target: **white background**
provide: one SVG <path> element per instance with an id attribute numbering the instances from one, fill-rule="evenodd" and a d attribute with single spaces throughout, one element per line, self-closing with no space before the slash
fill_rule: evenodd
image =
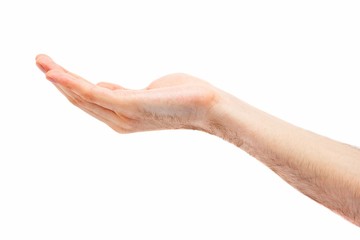
<path id="1" fill-rule="evenodd" d="M 223 1 L 53 1 L 4 1 L 0 2 L 0 202 L 0 239 L 255 239 L 360 239 L 359 229 L 292 188 L 260 163 L 229 143 L 204 133 L 193 131 L 164 131 L 119 135 L 106 126 L 72 106 L 44 77 L 35 66 L 34 59 L 37 53 L 47 53 L 67 68 L 93 82 L 106 81 L 118 83 L 129 88 L 143 88 L 158 77 L 175 72 L 185 72 L 199 77 L 274 115 L 307 129 L 353 145 L 360 145 L 359 108 L 360 97 L 358 85 L 360 78 L 360 6 L 358 1 Z"/>

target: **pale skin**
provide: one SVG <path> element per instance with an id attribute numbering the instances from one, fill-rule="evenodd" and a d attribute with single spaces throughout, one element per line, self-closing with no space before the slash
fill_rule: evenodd
<path id="1" fill-rule="evenodd" d="M 92 116 L 105 123 L 119 133 L 129 133 L 143 131 L 170 129 L 194 129 L 204 131 L 222 138 L 234 144 L 259 160 L 290 184 L 306 195 L 342 216 L 360 227 L 360 150 L 356 148 L 310 132 L 283 121 L 254 107 L 198 78 L 185 74 L 171 74 L 152 82 L 147 88 L 139 90 L 126 89 L 116 84 L 103 82 L 94 84 L 66 70 L 46 55 L 37 55 L 36 60 L 37 66 L 44 72 L 46 76 L 69 101 Z"/>

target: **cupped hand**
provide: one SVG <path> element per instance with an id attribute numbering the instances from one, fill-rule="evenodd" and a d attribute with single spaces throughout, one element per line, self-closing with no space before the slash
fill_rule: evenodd
<path id="1" fill-rule="evenodd" d="M 153 82 L 146 89 L 136 90 L 132 90 L 124 88 L 116 84 L 102 82 L 97 84 L 93 84 L 79 76 L 68 71 L 61 66 L 57 64 L 48 56 L 41 54 L 36 57 L 36 64 L 46 75 L 46 76 L 71 103 L 103 122 L 119 133 L 128 133 L 142 131 L 183 128 L 204 130 L 209 120 L 209 113 L 212 107 L 217 101 L 216 89 L 206 82 L 189 75 L 178 73 L 165 76 Z"/>

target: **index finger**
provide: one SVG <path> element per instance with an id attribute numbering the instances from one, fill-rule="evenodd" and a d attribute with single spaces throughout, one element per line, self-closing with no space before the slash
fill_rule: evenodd
<path id="1" fill-rule="evenodd" d="M 88 102 L 94 103 L 108 109 L 115 110 L 115 105 L 116 107 L 120 104 L 113 91 L 96 85 L 91 83 L 84 79 L 79 77 L 76 77 L 70 74 L 60 70 L 54 69 L 56 70 L 49 70 L 46 74 L 47 79 L 61 86 L 66 88 L 84 100 Z"/>
<path id="2" fill-rule="evenodd" d="M 42 72 L 46 73 L 51 70 L 57 70 L 65 72 L 77 78 L 81 78 L 81 77 L 69 71 L 60 65 L 58 64 L 47 55 L 43 54 L 40 54 L 36 56 L 36 64 Z M 85 80 L 84 78 L 83 80 Z"/>

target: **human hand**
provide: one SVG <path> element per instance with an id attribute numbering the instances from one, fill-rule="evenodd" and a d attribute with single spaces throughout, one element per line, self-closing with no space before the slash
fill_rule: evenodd
<path id="1" fill-rule="evenodd" d="M 77 75 L 70 72 L 54 62 L 51 58 L 45 55 L 38 55 L 36 58 L 36 65 L 46 74 L 46 78 L 52 82 L 65 97 L 72 103 L 89 114 L 110 126 L 111 128 L 120 133 L 128 133 L 142 131 L 168 129 L 181 129 L 179 128 L 205 130 L 209 120 L 209 113 L 217 100 L 216 89 L 206 82 L 189 75 L 178 73 L 165 76 L 153 82 L 146 89 L 136 90 L 127 89 L 115 84 L 102 82 L 97 84 L 93 84 Z"/>

